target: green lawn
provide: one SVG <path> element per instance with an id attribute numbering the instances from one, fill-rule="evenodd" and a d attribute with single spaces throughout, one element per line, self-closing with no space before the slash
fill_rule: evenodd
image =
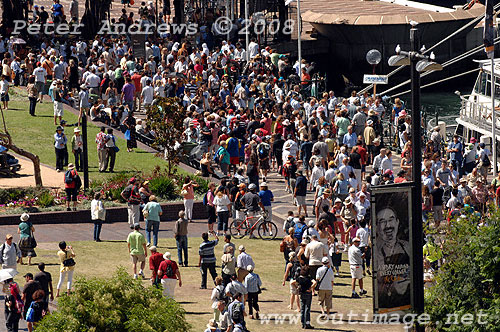
<path id="1" fill-rule="evenodd" d="M 3 110 L 8 131 L 12 135 L 14 144 L 38 155 L 42 163 L 55 168 L 55 155 L 53 143 L 53 136 L 55 132 L 55 128 L 53 120 L 53 105 L 46 95 L 42 104 L 38 103 L 36 109 L 36 117 L 29 116 L 29 102 L 24 91 L 16 88 L 11 89 L 9 107 L 8 111 Z M 117 155 L 115 171 L 120 172 L 151 171 L 156 165 L 166 165 L 163 161 L 152 154 L 136 148 L 134 152 L 128 153 L 126 149 L 126 141 L 117 137 L 117 146 L 121 149 Z M 99 132 L 99 128 L 89 123 L 88 132 L 89 170 L 91 179 L 96 179 L 108 176 L 109 173 L 98 173 L 98 161 L 95 140 L 95 136 Z M 63 118 L 70 124 L 77 122 L 77 116 L 69 111 L 65 110 Z M 73 134 L 73 126 L 65 130 L 68 137 L 68 148 L 71 149 L 70 141 Z M 72 154 L 70 151 L 69 162 L 75 162 Z"/>
<path id="2" fill-rule="evenodd" d="M 287 309 L 289 297 L 289 289 L 288 282 L 285 286 L 281 285 L 284 266 L 283 254 L 279 252 L 279 241 L 243 240 L 235 240 L 235 245 L 245 244 L 248 253 L 253 256 L 256 266 L 255 272 L 259 274 L 263 283 L 263 292 L 260 296 L 261 314 L 290 314 L 294 316 L 298 313 Z M 210 296 L 211 292 L 210 282 L 208 290 L 200 290 L 200 272 L 197 266 L 198 260 L 197 249 L 202 239 L 198 238 L 189 238 L 189 267 L 180 268 L 183 284 L 182 288 L 176 287 L 176 299 L 187 312 L 187 319 L 193 326 L 192 332 L 204 331 L 208 321 L 212 316 Z M 131 267 L 126 241 L 109 241 L 100 243 L 88 242 L 72 242 L 76 255 L 76 262 L 75 277 L 88 276 L 109 277 L 121 265 L 131 272 Z M 344 324 L 340 325 L 329 322 L 322 327 L 317 321 L 319 310 L 317 297 L 313 298 L 312 309 L 312 322 L 319 331 L 403 331 L 402 326 L 359 325 L 346 324 L 346 314 L 351 310 L 360 315 L 365 314 L 371 315 L 372 300 L 371 296 L 355 299 L 350 299 L 350 277 L 345 255 L 341 268 L 341 277 L 335 279 L 333 306 L 334 311 L 344 314 Z M 57 243 L 40 243 L 36 250 L 39 257 L 33 259 L 33 263 L 44 261 L 47 265 L 47 270 L 52 273 L 55 287 L 59 278 L 59 264 L 56 256 L 57 248 Z M 253 331 L 277 331 L 281 332 L 301 330 L 299 325 L 277 324 L 273 321 L 263 325 L 258 321 L 248 319 L 248 330 Z M 177 253 L 174 239 L 160 239 L 158 248 L 161 253 L 170 251 L 173 259 L 177 261 Z M 36 272 L 36 266 L 24 266 L 18 266 L 19 274 L 15 280 L 24 286 L 24 280 L 20 277 L 27 272 Z M 219 263 L 222 253 L 222 242 L 216 248 L 216 255 Z M 371 278 L 365 278 L 365 289 L 371 294 Z M 150 276 L 149 266 L 146 266 L 146 276 Z M 220 264 L 216 269 L 220 274 Z M 149 285 L 149 281 L 144 281 L 144 285 Z M 337 321 L 342 319 L 337 315 Z"/>

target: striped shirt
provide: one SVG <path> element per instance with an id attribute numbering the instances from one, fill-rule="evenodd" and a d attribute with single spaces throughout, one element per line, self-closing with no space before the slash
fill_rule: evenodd
<path id="1" fill-rule="evenodd" d="M 218 239 L 217 239 L 213 241 L 205 241 L 200 244 L 199 250 L 199 254 L 201 257 L 201 263 L 214 263 L 216 262 L 216 258 L 214 252 L 214 248 L 218 243 Z"/>
<path id="2" fill-rule="evenodd" d="M 244 285 L 249 293 L 257 293 L 262 283 L 260 279 L 259 275 L 252 272 L 253 273 L 250 273 L 246 276 L 244 281 Z"/>

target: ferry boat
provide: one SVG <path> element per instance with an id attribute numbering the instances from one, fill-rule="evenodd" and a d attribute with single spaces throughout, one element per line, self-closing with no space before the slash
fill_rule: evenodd
<path id="1" fill-rule="evenodd" d="M 457 92 L 461 100 L 460 114 L 456 121 L 458 124 L 455 133 L 463 137 L 463 142 L 469 142 L 470 138 L 474 137 L 479 141 L 484 142 L 487 146 L 488 144 L 491 152 L 492 126 L 491 93 L 492 70 L 491 59 L 478 61 L 480 68 L 474 87 L 469 95 L 461 95 Z M 495 110 L 497 149 L 497 156 L 499 151 L 500 125 L 500 59 L 494 59 L 495 91 Z"/>

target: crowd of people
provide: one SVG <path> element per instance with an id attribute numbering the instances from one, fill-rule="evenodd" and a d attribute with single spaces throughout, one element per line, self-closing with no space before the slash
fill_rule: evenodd
<path id="1" fill-rule="evenodd" d="M 293 63 L 290 57 L 252 39 L 247 50 L 237 38 L 226 40 L 214 38 L 209 29 L 199 33 L 192 42 L 170 34 L 147 36 L 144 57 L 135 57 L 131 41 L 122 35 L 99 35 L 88 41 L 43 35 L 29 52 L 21 52 L 5 38 L 0 41 L 0 55 L 2 63 L 1 102 L 8 109 L 9 85 L 26 85 L 30 115 L 36 116 L 36 106 L 48 94 L 54 106 L 56 170 L 68 169 L 64 177 L 68 210 L 76 209 L 77 195 L 81 182 L 77 172 L 82 170 L 82 140 L 79 128 L 83 114 L 103 125 L 95 140 L 100 172 L 113 172 L 118 150 L 113 128 L 125 133 L 129 153 L 136 147 L 138 137 L 155 139 L 145 113 L 159 97 L 180 97 L 185 114 L 180 145 L 191 142 L 204 152 L 200 164 L 202 176 L 222 178 L 211 183 L 203 201 L 208 213 L 208 227 L 199 250 L 202 289 L 207 289 L 208 272 L 215 286 L 211 294 L 214 317 L 207 326 L 207 331 L 245 331 L 245 316 L 259 320 L 259 298 L 262 282 L 255 270 L 256 264 L 243 245 L 236 249 L 227 230 L 231 218 L 241 220 L 265 211 L 266 220 L 272 220 L 274 196 L 268 181 L 271 177 L 278 178 L 294 207 L 283 224 L 284 237 L 279 247 L 284 257 L 283 286 L 289 281 L 290 293 L 289 309 L 300 310 L 303 329 L 312 329 L 310 315 L 313 296 L 318 296 L 323 318 L 332 311 L 332 290 L 340 270 L 343 253 L 347 254 L 352 281 L 352 299 L 367 294 L 363 284 L 364 275 L 371 274 L 371 187 L 409 181 L 413 170 L 412 153 L 422 153 L 422 200 L 423 222 L 438 235 L 430 239 L 423 249 L 426 285 L 430 286 L 443 258 L 439 245 L 446 240 L 446 227 L 456 217 L 467 215 L 487 216 L 489 203 L 500 203 L 500 176 L 489 182 L 490 151 L 473 137 L 468 144 L 456 134 L 448 143 L 440 128 L 433 128 L 423 151 L 413 151 L 411 131 L 411 117 L 399 98 L 389 107 L 380 97 L 354 91 L 347 97 L 337 97 L 333 91 L 318 93 L 311 78 L 316 68 L 305 60 Z M 188 266 L 188 225 L 192 220 L 195 182 L 187 177 L 181 191 L 185 207 L 174 226 L 179 262 L 174 261 L 170 252 L 160 254 L 157 249 L 161 207 L 145 182 L 132 178 L 121 196 L 128 202 L 128 222 L 132 230 L 127 239 L 135 278 L 144 277 L 148 255 L 153 284 L 162 288 L 165 296 L 174 297 L 175 286 L 182 287 L 181 267 Z M 46 303 L 49 296 L 53 297 L 51 278 L 40 263 L 41 282 L 26 273 L 27 286 L 23 292 L 11 278 L 4 283 L 9 289 L 7 323 L 10 330 L 15 331 L 20 315 L 17 297 L 22 296 L 25 312 L 32 301 Z M 14 268 L 25 257 L 36 257 L 33 226 L 24 214 L 19 225 L 20 242 L 17 246 L 8 234 L 0 256 L 3 268 Z M 70 292 L 74 266 L 73 249 L 61 241 L 58 254 L 61 266 L 57 295 L 66 276 Z M 97 192 L 91 206 L 95 241 L 99 242 L 106 211 Z M 69 124 L 65 122 L 63 103 L 77 108 L 80 113 L 78 123 Z M 220 260 L 223 268 L 217 273 L 215 249 L 220 235 L 225 243 Z M 395 143 L 391 146 L 384 134 L 384 125 L 395 127 Z M 146 237 L 140 231 L 140 208 L 146 218 Z M 135 19 L 124 10 L 120 20 L 131 25 Z M 149 11 L 141 10 L 139 21 L 151 19 Z M 54 0 L 55 12 L 65 15 L 62 6 Z M 74 127 L 71 141 L 65 135 L 66 127 Z M 396 163 L 393 148 L 401 150 L 401 160 Z M 68 143 L 74 156 L 74 164 L 69 162 Z M 36 19 L 43 17 L 35 6 Z"/>

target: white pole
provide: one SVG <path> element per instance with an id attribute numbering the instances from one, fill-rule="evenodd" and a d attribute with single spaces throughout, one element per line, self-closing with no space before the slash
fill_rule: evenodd
<path id="1" fill-rule="evenodd" d="M 231 8 L 230 1 L 232 2 L 232 0 L 227 0 L 226 1 L 226 17 L 230 17 L 232 15 L 230 14 Z M 230 31 L 228 31 L 226 39 L 228 42 L 230 38 Z M 231 21 L 232 23 L 232 18 Z"/>
<path id="2" fill-rule="evenodd" d="M 497 160 L 496 137 L 496 127 L 495 104 L 495 73 L 494 66 L 495 68 L 494 57 L 494 52 L 492 52 L 491 57 L 491 96 L 492 118 L 492 144 L 491 144 L 493 156 L 493 177 L 496 178 L 497 172 Z"/>
<path id="3" fill-rule="evenodd" d="M 301 15 L 300 4 L 300 0 L 297 0 L 297 25 L 298 41 L 297 39 L 298 47 L 298 57 L 299 71 L 298 75 L 300 79 L 301 77 L 301 71 L 302 67 L 301 64 L 302 60 L 301 43 Z"/>
<path id="4" fill-rule="evenodd" d="M 248 8 L 248 0 L 246 0 L 244 1 L 245 9 L 245 23 L 246 33 L 245 37 L 246 43 L 246 58 L 247 64 L 249 61 L 249 33 L 250 25 L 249 27 Z"/>

